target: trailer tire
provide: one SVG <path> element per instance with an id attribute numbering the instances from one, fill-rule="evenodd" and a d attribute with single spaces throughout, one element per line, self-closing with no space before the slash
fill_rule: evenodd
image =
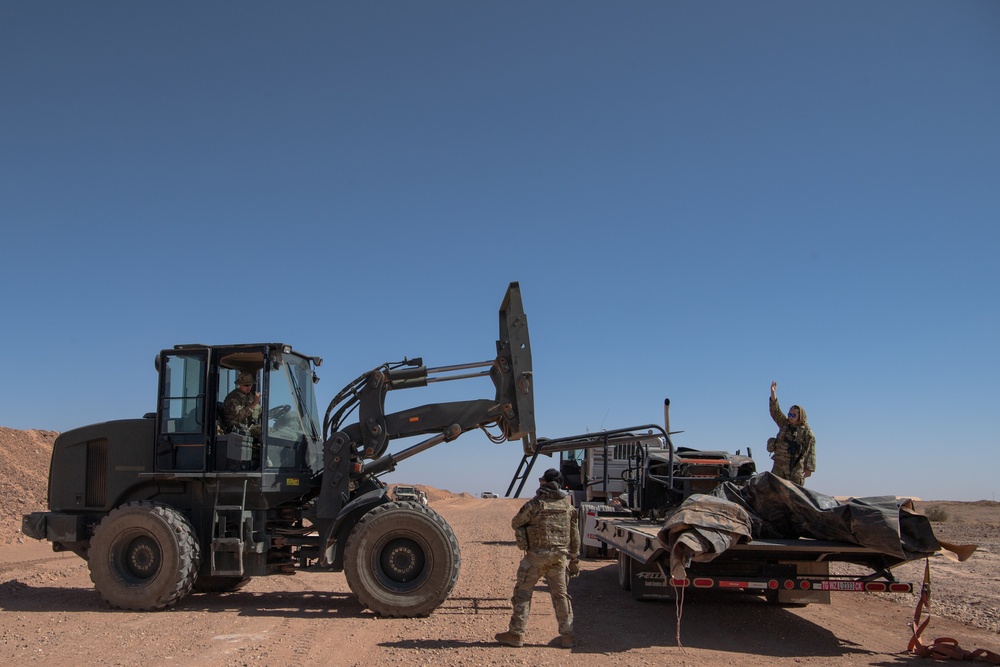
<path id="1" fill-rule="evenodd" d="M 96 528 L 88 554 L 90 576 L 99 594 L 114 607 L 131 610 L 153 610 L 173 605 L 191 591 L 200 565 L 200 547 L 193 527 L 185 516 L 171 507 L 143 501 L 129 503 L 110 512 Z"/>
<path id="2" fill-rule="evenodd" d="M 450 526 L 434 510 L 414 502 L 393 502 L 377 506 L 362 517 L 349 534 L 345 550 L 344 571 L 349 586 L 364 606 L 383 617 L 417 617 L 429 615 L 448 597 L 458 580 L 460 568 L 460 554 L 458 542 Z"/>
<path id="3" fill-rule="evenodd" d="M 620 550 L 618 553 L 618 582 L 621 589 L 627 591 L 631 590 L 632 566 L 632 558 Z"/>

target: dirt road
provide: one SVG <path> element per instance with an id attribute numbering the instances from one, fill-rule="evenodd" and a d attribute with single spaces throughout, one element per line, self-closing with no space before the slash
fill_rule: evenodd
<path id="1" fill-rule="evenodd" d="M 624 665 L 894 665 L 914 662 L 905 652 L 913 609 L 861 594 L 836 594 L 832 605 L 789 609 L 770 606 L 759 599 L 733 595 L 686 599 L 679 622 L 682 647 L 677 646 L 678 612 L 673 603 L 636 602 L 618 588 L 616 566 L 608 561 L 585 561 L 583 574 L 570 582 L 580 642 L 572 651 L 555 647 L 556 622 L 546 590 L 538 588 L 525 648 L 517 649 L 495 645 L 493 634 L 506 628 L 513 577 L 519 557 L 508 522 L 523 500 L 482 499 L 459 496 L 431 503 L 454 528 L 462 547 L 462 574 L 453 595 L 435 614 L 423 619 L 379 619 L 359 607 L 341 574 L 300 573 L 293 576 L 257 578 L 241 591 L 219 595 L 192 594 L 171 610 L 149 613 L 110 610 L 93 590 L 85 563 L 76 556 L 52 553 L 45 542 L 0 547 L 0 664 L 161 665 L 239 666 L 244 665 L 472 666 L 477 665 L 554 665 L 611 660 Z M 1000 649 L 997 633 L 935 617 L 925 637 L 952 636 L 965 648 Z M 997 576 L 995 568 L 981 576 Z"/>

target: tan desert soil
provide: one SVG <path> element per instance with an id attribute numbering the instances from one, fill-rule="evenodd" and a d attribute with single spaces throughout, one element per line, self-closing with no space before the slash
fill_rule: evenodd
<path id="1" fill-rule="evenodd" d="M 833 604 L 790 609 L 769 605 L 758 598 L 734 594 L 689 597 L 680 611 L 672 603 L 636 602 L 617 586 L 617 566 L 611 561 L 585 561 L 583 574 L 570 582 L 580 643 L 570 651 L 549 643 L 556 635 L 556 621 L 544 585 L 537 590 L 525 648 L 497 646 L 492 635 L 506 628 L 512 582 L 519 557 L 508 523 L 523 500 L 483 499 L 426 488 L 431 504 L 453 527 L 462 547 L 462 573 L 453 594 L 431 617 L 419 619 L 378 619 L 359 606 L 341 574 L 301 572 L 292 576 L 261 577 L 234 594 L 192 594 L 170 610 L 148 613 L 111 610 L 93 590 L 85 562 L 73 555 L 53 553 L 47 544 L 19 537 L 21 512 L 43 509 L 49 450 L 54 432 L 0 430 L 0 664 L 157 665 L 232 666 L 249 665 L 334 665 L 432 667 L 593 664 L 646 665 L 874 665 L 931 664 L 906 655 L 915 599 L 847 593 L 833 595 Z M 998 533 L 1000 503 L 918 503 L 920 510 L 940 505 L 949 516 L 934 527 L 940 539 L 981 545 L 966 564 L 931 558 L 934 614 L 924 639 L 949 635 L 965 649 L 982 648 L 1000 653 Z M 899 578 L 919 582 L 923 575 L 923 561 L 900 567 Z"/>
<path id="2" fill-rule="evenodd" d="M 53 443 L 58 433 L 38 430 L 21 431 L 0 426 L 0 546 L 18 541 L 21 535 L 21 515 L 28 512 L 45 510 L 49 462 Z"/>

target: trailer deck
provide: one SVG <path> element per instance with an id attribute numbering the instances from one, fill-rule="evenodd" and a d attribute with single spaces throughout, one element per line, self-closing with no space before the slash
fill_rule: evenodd
<path id="1" fill-rule="evenodd" d="M 623 588 L 631 590 L 636 598 L 673 598 L 681 588 L 740 590 L 763 595 L 776 602 L 797 604 L 829 602 L 829 592 L 913 592 L 913 583 L 895 581 L 890 568 L 904 561 L 866 547 L 846 542 L 809 539 L 758 539 L 734 545 L 709 562 L 693 562 L 688 566 L 686 578 L 669 580 L 670 552 L 657 536 L 663 526 L 660 522 L 630 518 L 598 517 L 596 524 L 595 537 L 619 552 L 619 580 Z M 830 562 L 844 562 L 866 566 L 872 572 L 864 576 L 830 575 Z"/>

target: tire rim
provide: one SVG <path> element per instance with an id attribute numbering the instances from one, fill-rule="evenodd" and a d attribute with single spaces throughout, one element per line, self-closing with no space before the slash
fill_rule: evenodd
<path id="1" fill-rule="evenodd" d="M 134 530 L 122 534 L 115 541 L 111 550 L 111 567 L 116 577 L 125 584 L 135 586 L 142 586 L 157 576 L 162 566 L 162 554 L 160 545 L 154 537 L 145 531 Z"/>
<path id="2" fill-rule="evenodd" d="M 428 571 L 426 551 L 422 544 L 408 537 L 393 537 L 380 542 L 373 552 L 374 568 L 379 583 L 385 588 L 394 592 L 409 592 L 421 586 L 426 579 Z"/>

